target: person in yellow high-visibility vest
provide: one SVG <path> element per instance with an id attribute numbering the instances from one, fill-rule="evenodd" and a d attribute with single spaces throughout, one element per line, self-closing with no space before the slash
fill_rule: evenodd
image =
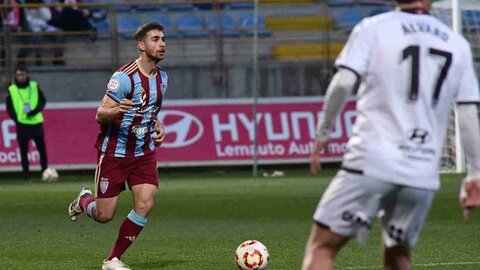
<path id="1" fill-rule="evenodd" d="M 29 169 L 28 150 L 28 143 L 30 139 L 33 139 L 40 155 L 40 160 L 42 172 L 48 167 L 48 163 L 45 144 L 43 125 L 43 117 L 42 110 L 44 109 L 46 102 L 45 96 L 40 89 L 37 82 L 30 80 L 27 68 L 22 66 L 15 67 L 15 77 L 14 82 L 9 87 L 6 102 L 7 111 L 10 117 L 15 121 L 16 125 L 17 139 L 20 149 L 22 169 L 26 180 L 30 180 L 32 177 Z"/>

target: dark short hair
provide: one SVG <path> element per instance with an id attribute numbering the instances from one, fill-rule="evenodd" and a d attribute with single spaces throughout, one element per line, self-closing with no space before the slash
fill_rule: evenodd
<path id="1" fill-rule="evenodd" d="M 153 30 L 158 30 L 163 32 L 164 30 L 164 26 L 158 23 L 154 22 L 150 22 L 142 25 L 138 28 L 134 35 L 136 41 L 138 41 L 142 40 L 146 37 L 147 33 Z"/>
<path id="2" fill-rule="evenodd" d="M 24 65 L 17 65 L 14 70 L 14 74 L 15 73 L 18 71 L 27 72 L 28 74 L 28 70 L 26 66 Z"/>

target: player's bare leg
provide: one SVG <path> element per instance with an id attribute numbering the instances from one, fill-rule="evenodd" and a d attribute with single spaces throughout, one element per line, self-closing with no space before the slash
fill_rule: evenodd
<path id="1" fill-rule="evenodd" d="M 134 199 L 134 208 L 136 212 L 142 216 L 147 217 L 154 205 L 154 201 L 157 191 L 157 187 L 153 185 L 149 184 L 143 184 L 137 185 L 132 187 L 132 191 Z"/>
<path id="2" fill-rule="evenodd" d="M 118 200 L 118 196 L 110 198 L 104 198 L 98 199 L 93 196 L 91 190 L 87 188 L 83 188 L 78 195 L 74 201 L 70 204 L 68 209 L 69 215 L 72 221 L 76 221 L 78 217 L 82 213 L 84 213 L 91 218 L 98 222 L 103 223 L 110 222 L 113 218 L 115 213 L 116 205 Z"/>
<path id="3" fill-rule="evenodd" d="M 114 218 L 115 214 L 116 207 L 118 199 L 118 195 L 114 197 L 110 198 L 97 198 L 96 201 L 96 205 L 93 207 L 92 212 L 93 216 L 92 218 L 98 222 L 102 223 L 106 223 L 110 221 Z"/>
<path id="4" fill-rule="evenodd" d="M 334 233 L 327 228 L 317 224 L 313 224 L 309 239 L 307 244 L 303 261 L 302 270 L 326 270 L 333 269 L 334 263 L 334 259 L 336 255 L 343 245 L 344 245 L 348 242 L 349 238 L 345 237 L 339 235 Z"/>
<path id="5" fill-rule="evenodd" d="M 120 258 L 138 236 L 147 222 L 147 217 L 153 207 L 155 195 L 157 191 L 157 187 L 155 185 L 147 184 L 140 184 L 134 186 L 131 188 L 134 200 L 134 209 L 132 209 L 120 227 L 118 237 L 115 244 L 107 257 L 106 262 L 108 262 L 116 258 L 120 259 Z"/>
<path id="6" fill-rule="evenodd" d="M 408 270 L 412 269 L 410 259 L 410 249 L 406 247 L 402 246 L 396 246 L 394 247 L 388 248 L 384 247 L 384 269 L 391 270 Z"/>

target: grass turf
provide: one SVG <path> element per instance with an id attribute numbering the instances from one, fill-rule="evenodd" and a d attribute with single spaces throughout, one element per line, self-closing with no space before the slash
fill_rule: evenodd
<path id="1" fill-rule="evenodd" d="M 156 201 L 156 206 L 139 238 L 121 259 L 135 269 L 194 269 L 236 269 L 233 260 L 233 251 L 243 240 L 254 239 L 262 241 L 270 250 L 270 269 L 280 269 L 289 270 L 300 269 L 304 248 L 311 224 L 311 216 L 320 196 L 335 171 L 328 171 L 315 178 L 309 177 L 305 171 L 287 171 L 287 177 L 252 179 L 248 173 L 195 173 L 189 174 L 173 173 L 161 175 L 161 185 Z M 18 179 L 7 179 L 0 181 L 0 269 L 100 269 L 102 261 L 115 240 L 119 226 L 132 206 L 130 192 L 124 192 L 120 197 L 115 220 L 107 224 L 98 224 L 82 215 L 76 223 L 70 221 L 67 215 L 67 206 L 82 186 L 92 186 L 92 175 L 78 175 L 62 176 L 58 183 L 27 183 Z M 416 269 L 480 269 L 480 259 L 478 255 L 480 248 L 480 226 L 479 213 L 475 214 L 471 223 L 463 222 L 457 204 L 459 175 L 447 175 L 442 177 L 442 189 L 438 192 L 420 240 L 413 253 L 413 261 Z M 337 260 L 336 269 L 381 269 L 381 249 L 378 223 L 375 224 L 367 245 L 361 246 L 352 240 L 342 251 Z"/>

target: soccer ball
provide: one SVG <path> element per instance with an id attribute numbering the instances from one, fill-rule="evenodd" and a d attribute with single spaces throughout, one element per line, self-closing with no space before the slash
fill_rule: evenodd
<path id="1" fill-rule="evenodd" d="M 251 270 L 255 269 L 256 270 L 265 269 L 268 267 L 269 259 L 269 252 L 267 248 L 260 242 L 256 240 L 247 240 L 238 246 L 235 252 L 235 260 L 237 265 L 240 269 L 247 270 Z"/>
<path id="2" fill-rule="evenodd" d="M 59 176 L 56 170 L 52 168 L 48 168 L 44 170 L 42 174 L 42 180 L 46 182 L 48 182 L 57 181 Z"/>

